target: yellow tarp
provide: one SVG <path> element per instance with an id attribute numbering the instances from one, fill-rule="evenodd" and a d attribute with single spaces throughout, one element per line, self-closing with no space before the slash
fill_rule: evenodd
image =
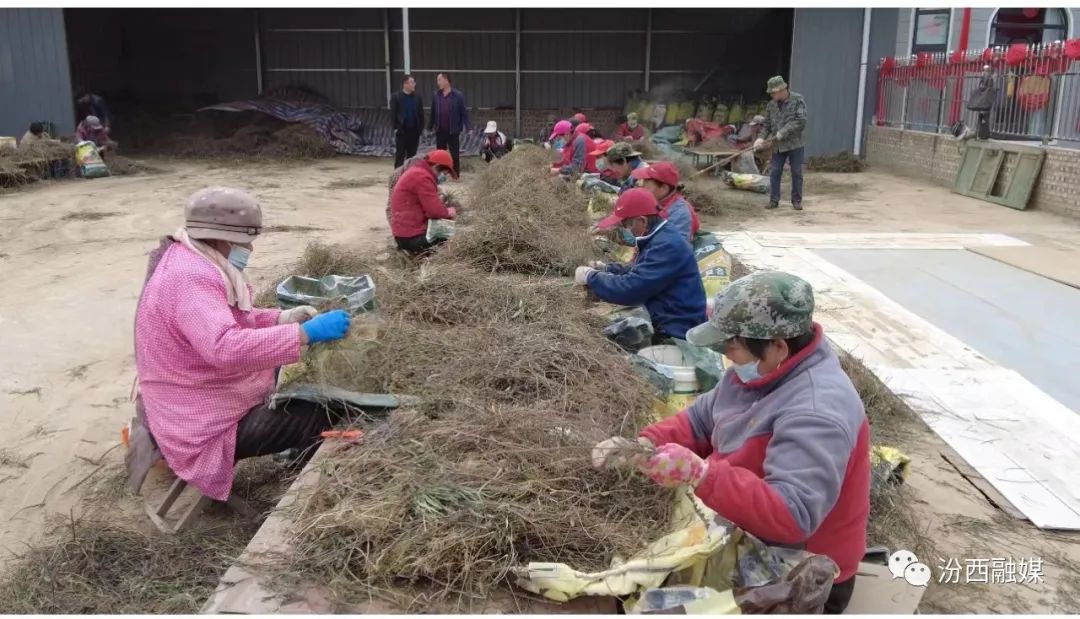
<path id="1" fill-rule="evenodd" d="M 714 513 L 695 498 L 691 501 L 689 494 L 681 494 L 676 506 L 674 521 L 678 529 L 659 539 L 626 561 L 615 561 L 609 570 L 592 573 L 580 572 L 565 564 L 557 563 L 534 562 L 525 567 L 514 570 L 518 586 L 552 600 L 563 602 L 584 595 L 626 596 L 661 586 L 672 573 L 686 571 L 705 573 L 704 566 L 715 553 L 726 545 L 731 538 L 731 529 L 713 523 L 707 526 L 700 515 L 706 516 L 712 523 Z"/>

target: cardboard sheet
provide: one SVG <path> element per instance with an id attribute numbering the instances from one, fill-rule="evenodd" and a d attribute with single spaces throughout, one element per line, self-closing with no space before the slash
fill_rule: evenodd
<path id="1" fill-rule="evenodd" d="M 1075 288 L 1080 288 L 1080 250 L 1072 248 L 1064 248 L 1033 246 L 1021 247 L 980 247 L 968 247 L 970 251 Z"/>

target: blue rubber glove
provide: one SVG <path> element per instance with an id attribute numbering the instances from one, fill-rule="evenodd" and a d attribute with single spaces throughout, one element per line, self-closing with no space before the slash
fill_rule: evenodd
<path id="1" fill-rule="evenodd" d="M 346 335 L 350 325 L 350 316 L 345 310 L 335 310 L 314 317 L 301 325 L 308 338 L 310 344 L 341 339 Z"/>

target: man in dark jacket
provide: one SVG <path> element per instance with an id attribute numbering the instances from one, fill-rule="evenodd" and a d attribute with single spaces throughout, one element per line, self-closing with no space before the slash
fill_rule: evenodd
<path id="1" fill-rule="evenodd" d="M 460 173 L 460 133 L 471 128 L 465 99 L 462 93 L 452 87 L 450 76 L 444 73 L 439 73 L 436 78 L 438 91 L 433 95 L 430 118 L 428 122 L 428 129 L 435 132 L 436 138 L 436 147 L 441 150 L 449 150 L 453 160 L 455 173 Z"/>
<path id="2" fill-rule="evenodd" d="M 706 321 L 706 295 L 692 247 L 685 236 L 660 215 L 661 205 L 647 189 L 636 188 L 624 192 L 617 200 L 613 214 L 598 224 L 602 228 L 618 227 L 625 244 L 637 246 L 638 254 L 632 265 L 618 264 L 605 265 L 602 270 L 589 266 L 577 267 L 574 282 L 587 287 L 601 299 L 610 303 L 627 306 L 644 305 L 650 315 L 654 330 L 654 344 L 672 338 L 685 339 L 687 330 Z"/>
<path id="3" fill-rule="evenodd" d="M 88 116 L 93 116 L 97 117 L 105 128 L 110 131 L 112 130 L 112 117 L 104 99 L 100 96 L 89 92 L 80 92 L 76 99 L 76 113 L 78 118 L 84 118 Z"/>
<path id="4" fill-rule="evenodd" d="M 446 150 L 434 150 L 427 154 L 421 163 L 415 163 L 404 170 L 393 189 L 390 206 L 390 223 L 391 231 L 399 248 L 413 254 L 424 253 L 437 243 L 427 239 L 428 219 L 456 219 L 456 209 L 446 205 L 438 190 L 438 184 L 448 175 L 456 178 L 451 157 Z"/>
<path id="5" fill-rule="evenodd" d="M 393 95 L 390 106 L 393 125 L 395 133 L 395 168 L 400 167 L 406 159 L 416 155 L 422 129 L 424 125 L 424 116 L 420 96 L 415 93 L 416 81 L 411 75 L 405 75 L 402 85 L 402 89 Z"/>

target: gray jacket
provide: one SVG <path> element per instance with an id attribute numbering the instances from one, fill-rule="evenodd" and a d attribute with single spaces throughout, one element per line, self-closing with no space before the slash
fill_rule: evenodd
<path id="1" fill-rule="evenodd" d="M 775 101 L 769 101 L 766 110 L 764 128 L 766 135 L 774 137 L 777 152 L 787 152 L 804 146 L 803 133 L 806 124 L 807 114 L 806 106 L 803 96 L 791 91 L 787 100 L 779 104 Z"/>

